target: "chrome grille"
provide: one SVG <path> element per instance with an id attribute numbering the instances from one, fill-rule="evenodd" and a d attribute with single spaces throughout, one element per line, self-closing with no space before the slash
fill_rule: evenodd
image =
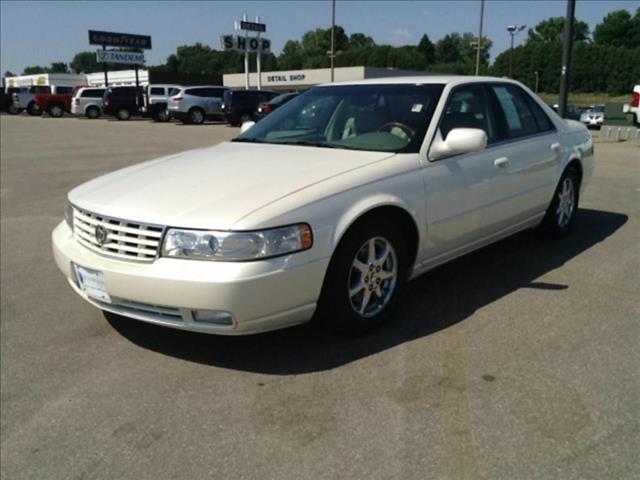
<path id="1" fill-rule="evenodd" d="M 73 206 L 73 216 L 74 236 L 78 242 L 89 249 L 101 254 L 125 260 L 151 262 L 157 257 L 160 245 L 163 230 L 162 226 L 139 223 L 103 216 Z M 106 240 L 102 246 L 96 237 L 96 229 L 100 225 L 106 230 Z"/>

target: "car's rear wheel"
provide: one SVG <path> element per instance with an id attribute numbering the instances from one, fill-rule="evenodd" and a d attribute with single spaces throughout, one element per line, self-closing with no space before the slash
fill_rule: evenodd
<path id="1" fill-rule="evenodd" d="M 168 122 L 170 119 L 170 114 L 168 110 L 169 109 L 161 109 L 155 113 L 154 117 L 154 121 L 163 123 L 164 122 Z"/>
<path id="2" fill-rule="evenodd" d="M 571 229 L 574 223 L 577 212 L 579 199 L 580 177 L 577 171 L 574 167 L 570 166 L 564 172 L 559 182 L 550 205 L 542 222 L 541 227 L 553 237 L 557 238 L 566 235 Z"/>
<path id="3" fill-rule="evenodd" d="M 10 105 L 7 110 L 8 113 L 12 115 L 17 115 L 19 114 L 24 110 L 14 105 Z"/>
<path id="4" fill-rule="evenodd" d="M 127 108 L 123 107 L 119 107 L 116 112 L 116 116 L 118 120 L 125 121 L 129 120 L 131 116 L 131 113 Z"/>
<path id="5" fill-rule="evenodd" d="M 88 107 L 85 113 L 87 118 L 91 119 L 95 119 L 99 118 L 101 113 L 99 108 L 95 106 L 92 106 Z"/>
<path id="6" fill-rule="evenodd" d="M 58 104 L 54 104 L 50 106 L 48 110 L 48 114 L 52 117 L 57 118 L 62 117 L 64 114 L 64 107 Z"/>
<path id="7" fill-rule="evenodd" d="M 28 105 L 27 109 L 27 113 L 32 116 L 38 116 L 42 115 L 42 111 L 36 102 L 32 102 Z"/>
<path id="8" fill-rule="evenodd" d="M 400 290 L 406 279 L 407 265 L 407 246 L 395 225 L 384 217 L 368 219 L 353 226 L 344 236 L 333 255 L 325 279 L 318 308 L 318 316 L 337 329 L 346 331 L 353 334 L 361 334 L 375 329 L 388 319 L 394 307 Z"/>
<path id="9" fill-rule="evenodd" d="M 205 111 L 199 108 L 193 108 L 189 110 L 189 119 L 190 123 L 199 125 L 200 124 L 204 123 L 205 119 Z"/>

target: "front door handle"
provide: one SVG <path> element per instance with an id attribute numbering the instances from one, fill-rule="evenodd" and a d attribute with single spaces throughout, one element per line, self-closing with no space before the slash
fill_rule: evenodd
<path id="1" fill-rule="evenodd" d="M 550 149 L 556 153 L 560 151 L 561 147 L 560 143 L 554 143 L 550 145 Z"/>
<path id="2" fill-rule="evenodd" d="M 501 157 L 495 160 L 494 161 L 494 166 L 498 168 L 503 169 L 509 166 L 509 159 L 506 157 Z"/>

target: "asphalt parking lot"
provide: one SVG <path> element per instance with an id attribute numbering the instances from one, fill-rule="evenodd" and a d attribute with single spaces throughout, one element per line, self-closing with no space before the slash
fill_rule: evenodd
<path id="1" fill-rule="evenodd" d="M 363 339 L 338 337 L 311 325 L 252 337 L 232 338 L 189 334 L 104 315 L 75 295 L 53 262 L 49 234 L 63 216 L 66 192 L 77 184 L 114 169 L 173 152 L 210 145 L 234 137 L 239 130 L 223 125 L 186 126 L 135 121 L 1 117 L 1 475 L 7 479 L 88 479 L 241 478 L 280 479 L 360 478 L 365 479 L 638 479 L 640 443 L 640 144 L 597 142 L 596 173 L 584 197 L 573 235 L 556 243 L 527 231 L 439 268 L 412 282 L 402 296 L 394 323 Z"/>

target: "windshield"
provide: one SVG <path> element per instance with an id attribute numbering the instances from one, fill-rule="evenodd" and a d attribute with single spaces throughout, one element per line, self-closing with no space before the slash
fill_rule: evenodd
<path id="1" fill-rule="evenodd" d="M 439 84 L 422 85 L 400 84 L 369 85 L 331 86 L 313 88 L 291 100 L 234 140 L 255 143 L 290 144 L 374 151 L 405 152 L 418 152 L 443 87 Z"/>

